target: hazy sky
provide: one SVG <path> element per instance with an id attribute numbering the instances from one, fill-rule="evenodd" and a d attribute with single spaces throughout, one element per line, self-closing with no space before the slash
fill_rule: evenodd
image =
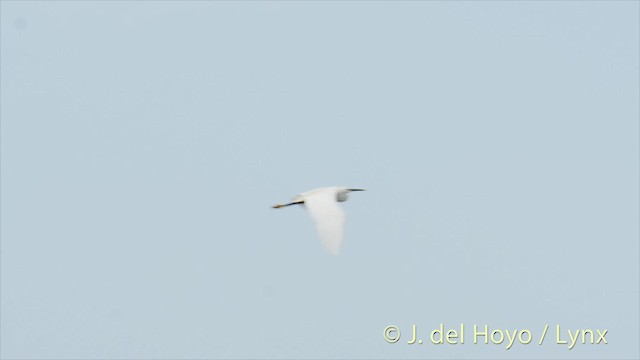
<path id="1" fill-rule="evenodd" d="M 326 358 L 639 358 L 639 78 L 639 5 L 638 1 L 329 2 L 99 1 L 1 1 L 1 357 L 9 359 Z M 342 204 L 348 216 L 341 256 L 333 257 L 325 252 L 304 209 L 293 207 L 275 211 L 269 207 L 308 189 L 331 185 L 367 188 Z M 473 343 L 473 327 L 531 333 L 531 344 Z M 442 323 L 445 330 L 465 325 L 465 344 L 432 344 L 428 334 Z M 606 344 L 556 344 L 570 339 L 567 331 L 606 330 Z M 393 324 L 402 331 L 398 343 L 387 343 L 382 331 Z M 414 323 L 423 344 L 408 344 Z M 546 324 L 550 327 L 542 345 L 537 344 Z"/>

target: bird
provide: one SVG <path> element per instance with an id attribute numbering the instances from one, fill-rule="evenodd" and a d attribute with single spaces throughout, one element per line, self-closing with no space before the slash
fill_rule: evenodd
<path id="1" fill-rule="evenodd" d="M 365 191 L 365 189 L 340 187 L 334 186 L 314 189 L 297 195 L 288 203 L 272 205 L 276 209 L 286 207 L 293 205 L 301 205 L 307 209 L 311 217 L 315 223 L 317 232 L 323 246 L 332 255 L 338 255 L 343 238 L 345 218 L 344 212 L 337 203 L 346 201 L 350 192 L 361 191 Z"/>

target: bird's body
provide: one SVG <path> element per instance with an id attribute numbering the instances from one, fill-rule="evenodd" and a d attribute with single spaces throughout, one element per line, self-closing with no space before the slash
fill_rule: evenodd
<path id="1" fill-rule="evenodd" d="M 342 202 L 347 200 L 349 191 L 363 191 L 363 189 L 357 189 L 341 187 L 328 187 L 326 188 L 319 188 L 297 195 L 290 203 L 273 205 L 273 208 L 280 208 L 292 205 L 302 205 L 308 210 L 310 215 L 315 222 L 319 237 L 324 247 L 333 255 L 338 254 L 343 237 L 343 233 L 345 218 L 344 211 L 338 206 L 337 202 Z"/>

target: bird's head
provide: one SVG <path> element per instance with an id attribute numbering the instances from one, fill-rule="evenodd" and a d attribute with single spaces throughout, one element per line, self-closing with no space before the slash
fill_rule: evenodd
<path id="1" fill-rule="evenodd" d="M 338 202 L 343 202 L 347 200 L 348 198 L 348 193 L 354 191 L 365 191 L 365 189 L 358 189 L 346 188 L 342 188 L 337 191 L 336 198 Z"/>

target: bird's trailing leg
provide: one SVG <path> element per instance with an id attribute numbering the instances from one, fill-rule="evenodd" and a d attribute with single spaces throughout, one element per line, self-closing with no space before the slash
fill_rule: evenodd
<path id="1" fill-rule="evenodd" d="M 303 204 L 305 202 L 301 201 L 294 201 L 296 202 L 292 202 L 284 204 L 277 204 L 272 206 L 272 208 L 280 208 L 293 205 L 299 204 Z"/>

